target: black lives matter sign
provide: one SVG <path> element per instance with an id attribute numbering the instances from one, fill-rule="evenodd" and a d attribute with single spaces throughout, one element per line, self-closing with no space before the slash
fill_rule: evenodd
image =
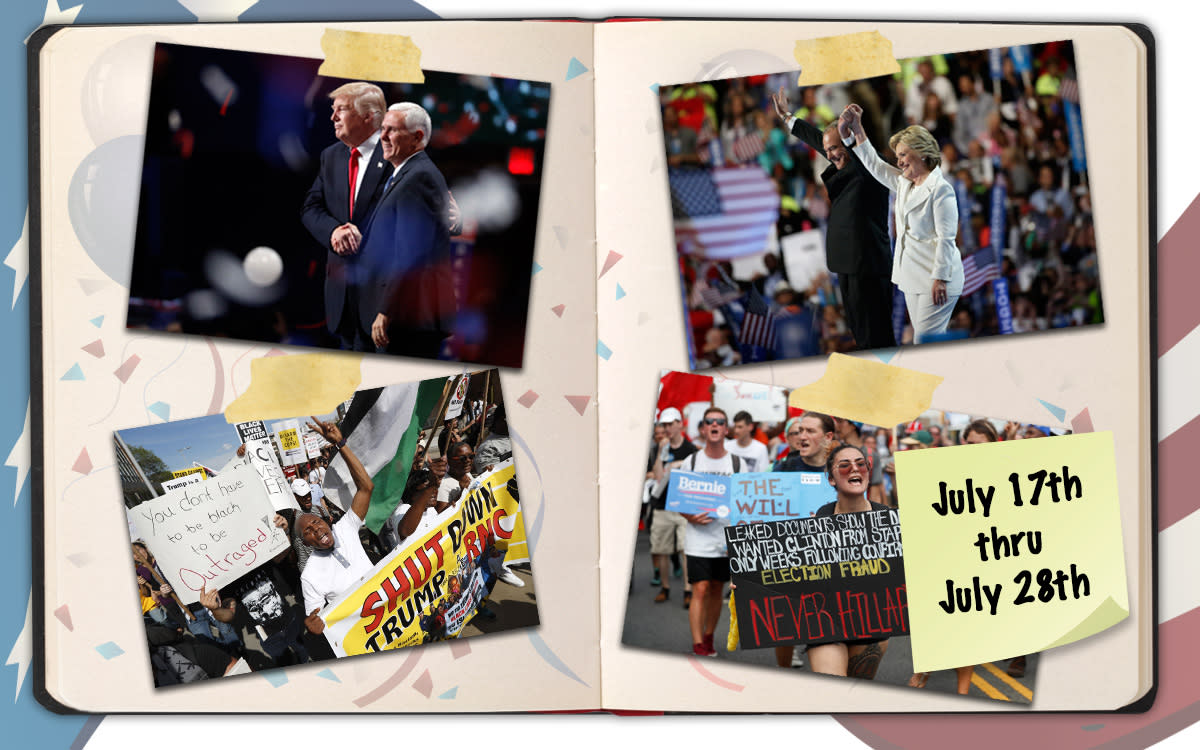
<path id="1" fill-rule="evenodd" d="M 782 645 L 827 643 L 906 635 L 909 627 L 899 519 L 894 509 L 729 526 L 726 532 L 742 648 L 760 648 Z"/>

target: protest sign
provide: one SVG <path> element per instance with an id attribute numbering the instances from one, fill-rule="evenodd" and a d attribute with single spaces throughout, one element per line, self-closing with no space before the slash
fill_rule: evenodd
<path id="1" fill-rule="evenodd" d="M 464 374 L 458 380 L 446 409 L 445 418 L 447 420 L 456 418 L 461 415 L 467 394 L 469 379 L 469 375 Z"/>
<path id="2" fill-rule="evenodd" d="M 202 467 L 195 466 L 190 468 L 174 471 L 172 473 L 173 478 L 177 479 L 191 475 L 199 475 L 200 479 L 207 479 L 207 474 Z"/>
<path id="3" fill-rule="evenodd" d="M 713 382 L 712 405 L 722 408 L 731 416 L 743 411 L 747 411 L 755 422 L 784 422 L 787 417 L 787 391 L 781 387 L 730 380 Z"/>
<path id="4" fill-rule="evenodd" d="M 293 466 L 307 460 L 307 455 L 304 449 L 299 432 L 299 424 L 298 420 L 293 419 L 276 422 L 274 426 L 276 437 L 278 441 L 281 456 L 285 465 Z"/>
<path id="5" fill-rule="evenodd" d="M 486 592 L 483 571 L 502 560 L 515 562 L 509 550 L 525 558 L 524 532 L 513 463 L 509 460 L 476 480 L 478 484 L 463 496 L 454 507 L 443 512 L 436 526 L 388 555 L 365 576 L 361 585 L 325 608 L 320 614 L 326 623 L 325 636 L 338 656 L 359 655 L 458 637 L 473 617 Z"/>
<path id="6" fill-rule="evenodd" d="M 814 644 L 885 638 L 909 633 L 909 625 L 899 520 L 895 510 L 888 509 L 731 526 L 725 531 L 730 553 L 731 580 L 734 584 L 742 648 L 798 644 Z"/>
<path id="7" fill-rule="evenodd" d="M 246 456 L 262 483 L 272 505 L 276 510 L 289 509 L 299 509 L 289 484 L 279 463 L 269 437 L 264 437 L 245 442 Z"/>
<path id="8" fill-rule="evenodd" d="M 183 487 L 138 505 L 128 512 L 139 537 L 144 540 L 171 585 L 185 604 L 197 601 L 202 588 L 219 588 L 258 567 L 289 546 L 287 534 L 273 525 L 274 510 L 254 469 L 242 465 L 229 473 L 201 483 Z"/>
<path id="9" fill-rule="evenodd" d="M 320 457 L 321 453 L 322 439 L 317 433 L 309 431 L 303 437 L 304 446 L 307 457 L 310 460 Z"/>
<path id="10" fill-rule="evenodd" d="M 192 472 L 178 478 L 163 481 L 162 484 L 164 491 L 168 491 L 175 490 L 188 485 L 197 484 L 204 481 L 204 477 L 198 472 Z"/>
<path id="11" fill-rule="evenodd" d="M 951 447 L 930 451 L 906 451 L 896 454 L 897 484 L 905 512 L 903 525 L 913 625 L 912 650 L 915 670 L 929 671 L 1035 653 L 1098 633 L 1128 617 L 1129 608 L 1112 433 L 1103 432 Z"/>
<path id="12" fill-rule="evenodd" d="M 234 425 L 237 432 L 242 443 L 248 443 L 257 440 L 268 438 L 269 434 L 263 421 L 259 420 L 243 422 Z"/>
<path id="13" fill-rule="evenodd" d="M 766 472 L 744 473 L 725 476 L 677 470 L 671 471 L 665 509 L 686 514 L 708 513 L 718 518 L 728 518 L 731 524 L 778 520 L 811 516 L 823 505 L 836 499 L 836 493 L 822 472 Z"/>

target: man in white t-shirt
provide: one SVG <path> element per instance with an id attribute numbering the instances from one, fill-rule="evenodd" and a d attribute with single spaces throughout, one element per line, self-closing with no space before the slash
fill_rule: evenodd
<path id="1" fill-rule="evenodd" d="M 733 439 L 727 439 L 725 443 L 726 450 L 740 457 L 741 461 L 741 470 L 745 472 L 764 472 L 769 470 L 768 452 L 765 444 L 754 438 L 756 426 L 752 416 L 744 410 L 737 413 L 734 418 L 732 428 Z"/>
<path id="2" fill-rule="evenodd" d="M 322 423 L 314 418 L 312 427 L 340 451 L 347 465 L 355 488 L 350 510 L 333 526 L 319 516 L 305 512 L 296 518 L 295 529 L 304 544 L 313 550 L 301 576 L 305 612 L 309 612 L 304 624 L 311 633 L 320 634 L 324 629 L 324 622 L 318 614 L 328 603 L 360 580 L 373 566 L 362 546 L 359 536 L 370 502 L 373 489 L 373 482 L 361 462 L 347 446 L 339 428 L 334 423 Z"/>
<path id="3" fill-rule="evenodd" d="M 689 622 L 693 644 L 693 653 L 700 656 L 716 656 L 714 633 L 721 613 L 724 596 L 724 584 L 730 580 L 729 559 L 724 531 L 729 525 L 728 518 L 716 518 L 707 513 L 684 515 L 688 523 L 685 539 L 688 579 L 692 586 L 693 595 L 689 611 Z M 680 469 L 711 474 L 731 475 L 743 470 L 740 459 L 726 449 L 725 440 L 728 430 L 726 413 L 721 408 L 711 407 L 704 413 L 699 432 L 704 441 L 704 449 L 685 458 Z"/>

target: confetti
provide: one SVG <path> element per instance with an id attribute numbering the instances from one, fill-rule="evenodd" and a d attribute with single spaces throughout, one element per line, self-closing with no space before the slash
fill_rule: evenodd
<path id="1" fill-rule="evenodd" d="M 615 299 L 619 300 L 626 296 L 626 292 L 619 283 L 616 286 L 616 292 Z"/>
<path id="2" fill-rule="evenodd" d="M 543 267 L 535 261 L 533 264 L 533 269 L 531 275 L 535 275 L 543 269 Z"/>
<path id="3" fill-rule="evenodd" d="M 267 670 L 258 673 L 268 681 L 272 686 L 277 688 L 280 687 L 288 682 L 288 676 L 281 671 L 283 670 L 276 669 L 272 670 Z"/>
<path id="4" fill-rule="evenodd" d="M 1095 431 L 1089 410 L 1086 408 L 1071 420 L 1071 428 L 1074 433 L 1086 433 Z"/>
<path id="5" fill-rule="evenodd" d="M 457 660 L 469 655 L 471 652 L 471 647 L 469 641 L 458 639 L 450 641 L 450 650 L 454 659 Z"/>
<path id="6" fill-rule="evenodd" d="M 130 376 L 141 361 L 139 355 L 131 355 L 113 374 L 124 383 L 128 382 Z"/>
<path id="7" fill-rule="evenodd" d="M 73 631 L 73 626 L 68 607 L 68 605 L 63 605 L 55 610 L 54 611 L 54 615 L 69 631 Z"/>
<path id="8" fill-rule="evenodd" d="M 539 394 L 529 389 L 527 392 L 517 399 L 519 404 L 529 409 L 539 398 Z"/>
<path id="9" fill-rule="evenodd" d="M 79 283 L 85 294 L 85 295 L 90 296 L 107 285 L 107 282 L 100 280 L 80 279 Z"/>
<path id="10" fill-rule="evenodd" d="M 315 674 L 319 677 L 341 684 L 341 680 L 334 674 L 332 670 L 327 668 Z"/>
<path id="11" fill-rule="evenodd" d="M 603 277 L 623 256 L 615 251 L 610 251 L 606 259 L 598 278 Z"/>
<path id="12" fill-rule="evenodd" d="M 90 320 L 89 322 L 95 327 L 100 328 L 102 325 L 104 319 L 103 315 L 97 317 Z"/>
<path id="13" fill-rule="evenodd" d="M 566 227 L 556 225 L 552 227 L 559 244 L 562 249 L 565 249 L 568 243 L 568 232 Z"/>
<path id="14" fill-rule="evenodd" d="M 76 363 L 70 368 L 64 376 L 62 376 L 61 380 L 66 381 L 81 381 L 85 379 L 82 371 L 78 363 Z"/>
<path id="15" fill-rule="evenodd" d="M 1065 419 L 1066 413 L 1065 409 L 1052 404 L 1042 399 L 1037 400 L 1061 422 Z"/>
<path id="16" fill-rule="evenodd" d="M 596 354 L 607 361 L 611 356 L 613 352 L 603 341 L 597 340 Z"/>
<path id="17" fill-rule="evenodd" d="M 567 82 L 589 71 L 588 68 L 576 58 L 572 57 L 568 66 L 566 77 Z"/>
<path id="18" fill-rule="evenodd" d="M 429 699 L 432 692 L 433 685 L 429 670 L 427 668 L 423 673 L 413 684 L 413 688 Z"/>
<path id="19" fill-rule="evenodd" d="M 561 318 L 565 309 L 565 304 L 558 304 L 550 309 L 555 313 L 557 317 Z"/>
<path id="20" fill-rule="evenodd" d="M 899 350 L 895 348 L 878 350 L 874 351 L 874 353 L 880 360 L 886 364 L 890 364 L 891 360 L 897 355 Z"/>
<path id="21" fill-rule="evenodd" d="M 72 467 L 73 471 L 85 475 L 91 472 L 93 465 L 85 446 L 81 451 Z"/>
<path id="22" fill-rule="evenodd" d="M 458 687 L 456 686 L 439 696 L 439 699 L 444 700 L 452 700 L 456 698 Z"/>
<path id="23" fill-rule="evenodd" d="M 565 396 L 566 399 L 582 417 L 590 400 L 590 396 Z"/>
<path id="24" fill-rule="evenodd" d="M 101 656 L 107 660 L 110 660 L 126 653 L 115 643 L 111 641 L 97 646 L 94 648 Z"/>
<path id="25" fill-rule="evenodd" d="M 80 348 L 86 352 L 97 358 L 102 358 L 104 355 L 104 348 L 102 340 L 98 339 Z"/>
<path id="26" fill-rule="evenodd" d="M 161 401 L 159 401 L 147 407 L 149 411 L 163 419 L 165 421 L 169 421 L 170 408 L 168 404 Z"/>

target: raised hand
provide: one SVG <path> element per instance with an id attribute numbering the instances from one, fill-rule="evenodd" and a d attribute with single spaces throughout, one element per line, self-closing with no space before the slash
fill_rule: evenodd
<path id="1" fill-rule="evenodd" d="M 771 101 L 774 107 L 775 112 L 781 121 L 786 121 L 792 114 L 784 87 L 781 86 L 778 92 L 771 95 Z"/>

